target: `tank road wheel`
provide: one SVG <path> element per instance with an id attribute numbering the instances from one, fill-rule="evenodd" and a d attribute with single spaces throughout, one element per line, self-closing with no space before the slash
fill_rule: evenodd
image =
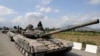
<path id="1" fill-rule="evenodd" d="M 24 52 L 24 56 L 33 56 L 33 54 L 26 51 Z"/>
<path id="2" fill-rule="evenodd" d="M 21 51 L 22 47 L 21 46 L 19 50 Z"/>
<path id="3" fill-rule="evenodd" d="M 28 52 L 26 50 L 25 52 L 25 56 L 28 56 Z"/>
<path id="4" fill-rule="evenodd" d="M 25 54 L 25 50 L 23 48 L 22 53 Z"/>
<path id="5" fill-rule="evenodd" d="M 28 53 L 28 56 L 33 56 L 33 54 L 32 53 Z"/>
<path id="6" fill-rule="evenodd" d="M 19 51 L 21 51 L 21 47 L 20 46 Z"/>
<path id="7" fill-rule="evenodd" d="M 20 46 L 18 44 L 18 48 L 20 51 Z"/>
<path id="8" fill-rule="evenodd" d="M 21 46 L 20 50 L 22 53 L 22 49 L 23 49 Z"/>
<path id="9" fill-rule="evenodd" d="M 20 50 L 20 45 L 18 49 Z"/>

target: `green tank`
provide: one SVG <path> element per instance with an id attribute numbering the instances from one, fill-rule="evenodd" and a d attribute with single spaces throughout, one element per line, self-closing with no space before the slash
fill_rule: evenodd
<path id="1" fill-rule="evenodd" d="M 17 48 L 26 56 L 44 56 L 49 54 L 54 53 L 62 54 L 67 53 L 72 50 L 73 44 L 73 42 L 60 39 L 59 39 L 52 37 L 52 34 L 57 34 L 55 33 L 63 32 L 74 29 L 90 25 L 94 24 L 99 23 L 99 22 L 98 18 L 97 20 L 94 20 L 86 23 L 73 26 L 69 28 L 61 29 L 63 28 L 49 32 L 46 32 L 43 27 L 41 22 L 39 22 L 39 25 L 38 23 L 36 30 L 35 28 L 34 30 L 32 25 L 28 25 L 28 28 L 27 26 L 26 31 L 23 31 L 22 34 L 18 34 L 13 36 L 13 38 Z"/>

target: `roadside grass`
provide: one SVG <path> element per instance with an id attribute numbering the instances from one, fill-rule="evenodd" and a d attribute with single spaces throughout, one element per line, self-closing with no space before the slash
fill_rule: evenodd
<path id="1" fill-rule="evenodd" d="M 86 44 L 91 44 L 100 46 L 100 33 L 96 32 L 87 32 L 73 31 L 66 31 L 68 32 L 64 32 L 52 35 L 54 36 L 54 37 L 67 40 L 77 42 L 81 42 L 83 45 L 84 48 Z"/>

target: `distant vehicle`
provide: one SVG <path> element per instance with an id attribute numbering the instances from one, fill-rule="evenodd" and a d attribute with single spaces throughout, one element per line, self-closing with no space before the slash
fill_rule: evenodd
<path id="1" fill-rule="evenodd" d="M 8 37 L 9 35 L 10 41 L 14 41 L 13 37 L 16 33 L 14 31 L 10 30 L 7 32 Z"/>
<path id="2" fill-rule="evenodd" d="M 2 34 L 3 33 L 7 33 L 9 30 L 10 29 L 5 27 L 1 29 Z"/>
<path id="3" fill-rule="evenodd" d="M 1 30 L 2 33 L 7 33 L 9 31 L 7 30 Z"/>
<path id="4" fill-rule="evenodd" d="M 20 34 L 19 30 L 21 29 L 17 29 L 20 27 L 18 25 L 18 28 L 15 28 L 15 27 L 11 29 L 7 32 L 7 34 L 12 42 L 14 42 L 13 36 L 18 34 L 19 32 Z"/>
<path id="5" fill-rule="evenodd" d="M 36 29 L 35 28 L 34 30 L 32 25 L 27 25 L 29 26 L 25 29 L 27 30 L 21 33 L 23 34 L 17 34 L 13 36 L 14 41 L 18 49 L 26 56 L 44 56 L 48 54 L 53 53 L 64 54 L 72 50 L 73 44 L 73 42 L 60 39 L 55 38 L 50 35 L 58 33 L 61 32 L 63 32 L 74 29 L 81 27 L 87 26 L 93 24 L 95 24 L 99 22 L 99 20 L 96 20 L 86 23 L 73 26 L 73 27 L 62 29 L 57 30 L 49 32 L 46 32 L 43 27 L 41 22 L 40 21 Z"/>

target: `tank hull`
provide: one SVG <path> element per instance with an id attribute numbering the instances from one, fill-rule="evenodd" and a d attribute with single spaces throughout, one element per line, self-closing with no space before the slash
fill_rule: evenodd
<path id="1" fill-rule="evenodd" d="M 37 39 L 30 39 L 20 34 L 17 34 L 17 35 L 13 37 L 16 45 L 18 48 L 18 49 L 22 49 L 22 51 L 25 50 L 23 51 L 29 53 L 27 54 L 36 55 L 47 55 L 53 53 L 60 53 L 58 52 L 63 53 L 71 51 L 72 47 L 73 47 L 73 43 L 69 41 L 67 41 L 60 39 L 47 39 L 49 40 L 45 39 L 41 39 L 43 38 Z M 24 54 L 25 54 L 25 53 L 24 52 Z"/>

